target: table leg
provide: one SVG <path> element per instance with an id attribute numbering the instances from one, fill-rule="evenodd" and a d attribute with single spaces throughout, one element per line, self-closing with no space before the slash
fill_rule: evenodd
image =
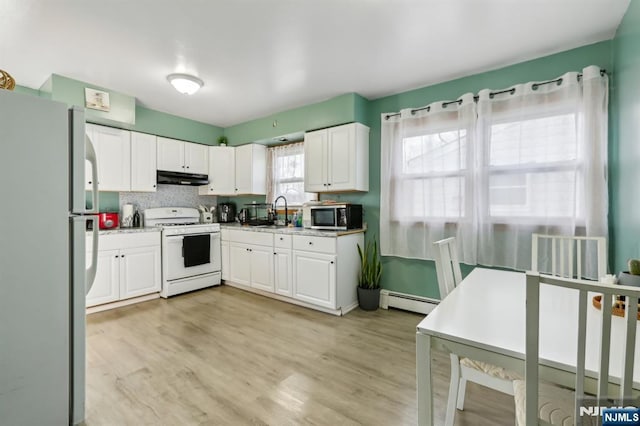
<path id="1" fill-rule="evenodd" d="M 431 372 L 431 336 L 417 332 L 416 335 L 416 363 L 417 385 L 418 426 L 433 426 L 433 398 Z"/>

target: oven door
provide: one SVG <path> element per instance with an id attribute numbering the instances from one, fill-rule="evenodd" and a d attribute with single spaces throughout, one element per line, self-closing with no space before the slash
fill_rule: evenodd
<path id="1" fill-rule="evenodd" d="M 220 246 L 220 232 L 214 233 L 207 233 L 210 237 L 210 258 L 208 263 L 186 267 L 183 254 L 183 243 L 185 235 L 165 236 L 165 244 L 163 256 L 163 260 L 166 264 L 165 272 L 167 281 L 180 279 L 205 274 L 216 272 L 221 270 Z M 201 234 L 189 234 L 192 235 L 203 235 Z"/>

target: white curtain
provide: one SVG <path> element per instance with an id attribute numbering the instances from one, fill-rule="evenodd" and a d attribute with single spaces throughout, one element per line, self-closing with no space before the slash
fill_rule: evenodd
<path id="1" fill-rule="evenodd" d="M 473 165 L 475 154 L 476 105 L 472 94 L 466 94 L 456 101 L 434 103 L 418 111 L 407 109 L 387 119 L 383 114 L 381 133 L 381 179 L 380 242 L 382 254 L 409 258 L 432 259 L 432 242 L 453 235 L 458 237 L 460 258 L 469 263 L 475 263 L 476 255 L 473 238 L 475 227 L 473 215 L 474 198 L 473 185 Z"/>
<path id="2" fill-rule="evenodd" d="M 466 144 L 448 141 L 449 147 L 445 149 L 445 140 L 437 123 L 446 129 L 454 116 L 443 117 L 436 104 L 412 115 L 411 110 L 403 111 L 399 116 L 386 119 L 387 114 L 382 115 L 381 208 L 381 248 L 384 255 L 430 259 L 432 242 L 447 236 L 457 236 L 460 258 L 464 263 L 507 267 L 522 270 L 530 268 L 531 232 L 568 235 L 607 236 L 607 125 L 608 81 L 597 66 L 578 72 L 568 73 L 551 82 L 531 82 L 500 90 L 481 90 L 476 103 L 463 101 L 458 105 L 446 105 L 458 109 L 457 128 L 466 130 Z M 414 160 L 411 139 L 416 135 L 422 135 L 424 154 L 430 160 Z M 421 176 L 412 175 L 412 164 L 417 161 L 422 165 Z M 442 145 L 438 146 L 423 141 L 439 136 Z M 391 214 L 398 211 L 403 221 Z"/>
<path id="3" fill-rule="evenodd" d="M 266 203 L 272 203 L 279 196 L 284 195 L 287 200 L 289 206 L 301 206 L 304 202 L 317 199 L 317 194 L 304 192 L 304 142 L 296 143 L 271 147 L 268 150 L 267 163 L 267 190 Z"/>

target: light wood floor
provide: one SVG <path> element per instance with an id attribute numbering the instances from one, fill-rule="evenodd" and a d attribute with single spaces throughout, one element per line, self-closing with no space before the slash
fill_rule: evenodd
<path id="1" fill-rule="evenodd" d="M 416 423 L 415 359 L 415 328 L 423 316 L 396 310 L 362 311 L 358 309 L 341 318 L 277 301 L 225 286 L 88 315 L 87 425 L 299 425 L 411 425 Z M 470 383 L 467 387 L 465 410 L 456 414 L 456 425 L 514 425 L 513 398 Z M 436 424 L 443 424 L 449 376 L 448 355 L 436 354 L 434 358 L 436 397 L 435 412 Z"/>

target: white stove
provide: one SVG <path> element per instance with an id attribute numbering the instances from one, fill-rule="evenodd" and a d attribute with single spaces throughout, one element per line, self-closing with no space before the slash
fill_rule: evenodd
<path id="1" fill-rule="evenodd" d="M 160 295 L 166 298 L 177 294 L 221 284 L 220 225 L 215 223 L 198 224 L 200 215 L 196 209 L 179 207 L 164 207 L 144 210 L 144 226 L 157 226 L 162 228 L 162 289 Z"/>

